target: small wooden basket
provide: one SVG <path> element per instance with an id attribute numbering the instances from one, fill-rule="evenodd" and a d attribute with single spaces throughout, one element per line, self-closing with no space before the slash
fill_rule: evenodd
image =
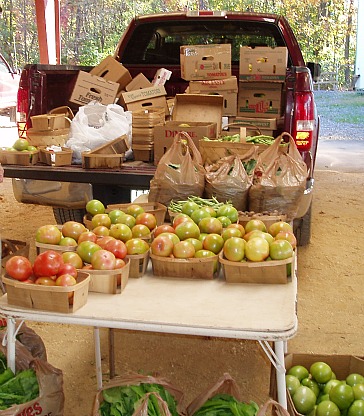
<path id="1" fill-rule="evenodd" d="M 226 282 L 231 283 L 244 283 L 267 284 L 287 284 L 291 277 L 291 273 L 294 273 L 295 263 L 295 255 L 289 259 L 281 260 L 274 260 L 258 262 L 253 262 L 249 261 L 243 262 L 235 262 L 224 259 L 222 251 L 219 255 L 219 259 Z"/>
<path id="2" fill-rule="evenodd" d="M 98 169 L 96 168 L 111 169 L 120 168 L 122 165 L 125 153 L 129 148 L 127 141 L 127 136 L 123 135 L 103 145 L 96 148 L 91 151 L 86 152 L 82 152 L 82 167 L 85 169 Z"/>
<path id="3" fill-rule="evenodd" d="M 248 222 L 253 219 L 258 219 L 262 221 L 266 226 L 267 230 L 269 229 L 270 225 L 271 225 L 276 222 L 282 221 L 286 221 L 287 217 L 285 214 L 279 215 L 273 215 L 257 213 L 250 215 L 247 214 L 242 212 L 239 212 L 238 220 L 239 224 L 241 224 L 245 227 Z"/>
<path id="4" fill-rule="evenodd" d="M 210 257 L 200 258 L 179 259 L 175 258 L 156 256 L 151 253 L 150 256 L 152 262 L 153 274 L 160 277 L 183 278 L 212 280 L 218 276 L 220 269 L 220 264 L 218 260 L 218 255 Z"/>
<path id="5" fill-rule="evenodd" d="M 70 313 L 74 312 L 86 304 L 88 296 L 90 277 L 88 273 L 79 271 L 77 279 L 78 283 L 73 286 L 51 286 L 39 285 L 31 283 L 25 283 L 18 281 L 6 276 L 2 276 L 2 281 L 6 287 L 8 304 L 30 309 L 44 310 L 59 313 Z"/>
<path id="6" fill-rule="evenodd" d="M 139 278 L 143 276 L 146 272 L 146 271 L 149 261 L 150 256 L 149 251 L 145 253 L 137 255 L 127 255 L 126 258 L 129 259 L 130 265 L 129 277 L 132 278 Z"/>
<path id="7" fill-rule="evenodd" d="M 110 270 L 86 270 L 90 275 L 90 280 L 89 291 L 93 292 L 111 294 L 121 294 L 125 288 L 127 284 L 129 276 L 130 270 L 130 261 L 127 259 L 125 259 L 125 266 L 120 269 Z"/>
<path id="8" fill-rule="evenodd" d="M 50 244 L 40 243 L 36 241 L 35 244 L 36 250 L 36 254 L 38 255 L 43 252 L 49 250 L 53 250 L 57 252 L 64 253 L 62 252 L 76 251 L 77 247 L 78 246 L 66 246 Z"/>
<path id="9" fill-rule="evenodd" d="M 33 151 L 12 151 L 2 149 L 0 152 L 0 164 L 7 165 L 18 165 L 27 166 L 34 165 L 38 162 L 39 156 L 39 150 Z"/>
<path id="10" fill-rule="evenodd" d="M 115 209 L 119 209 L 124 212 L 128 206 L 137 204 L 141 206 L 145 212 L 153 213 L 155 217 L 157 222 L 157 226 L 163 224 L 165 220 L 167 210 L 166 206 L 158 202 L 132 202 L 134 203 L 116 204 L 109 204 L 106 208 L 106 212 L 109 212 Z"/>
<path id="11" fill-rule="evenodd" d="M 64 166 L 72 164 L 72 157 L 73 151 L 70 149 L 62 146 L 60 151 L 52 150 L 44 146 L 39 146 L 40 154 L 40 162 L 46 164 L 50 166 Z"/>

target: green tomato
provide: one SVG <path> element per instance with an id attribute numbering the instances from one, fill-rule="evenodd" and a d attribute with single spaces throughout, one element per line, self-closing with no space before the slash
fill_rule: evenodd
<path id="1" fill-rule="evenodd" d="M 305 378 L 309 377 L 309 372 L 307 368 L 301 365 L 294 365 L 288 370 L 287 374 L 293 375 L 297 377 L 300 381 Z"/>
<path id="2" fill-rule="evenodd" d="M 332 372 L 331 368 L 327 363 L 323 362 L 314 362 L 310 367 L 310 372 L 313 378 L 319 383 L 326 383 L 330 380 L 332 376 Z"/>
<path id="3" fill-rule="evenodd" d="M 340 410 L 337 405 L 333 402 L 329 400 L 325 400 L 320 402 L 317 406 L 316 411 L 316 416 L 340 416 Z"/>
<path id="4" fill-rule="evenodd" d="M 287 373 L 285 377 L 286 383 L 286 387 L 288 390 L 291 396 L 293 396 L 296 391 L 301 384 L 300 385 L 300 380 L 295 376 L 288 374 Z"/>
<path id="5" fill-rule="evenodd" d="M 345 383 L 346 382 L 342 382 L 330 389 L 329 396 L 330 400 L 334 402 L 339 408 L 342 411 L 349 408 L 352 403 L 353 403 L 355 399 L 354 394 L 352 387 Z"/>
<path id="6" fill-rule="evenodd" d="M 312 390 L 309 387 L 300 385 L 302 386 L 298 387 L 295 393 L 292 397 L 293 402 L 297 411 L 302 414 L 306 415 L 311 412 L 314 408 L 316 403 L 316 396 Z"/>
<path id="7" fill-rule="evenodd" d="M 310 388 L 315 393 L 316 397 L 320 394 L 320 388 L 317 382 L 314 380 L 308 377 L 301 380 L 301 384 Z"/>
<path id="8" fill-rule="evenodd" d="M 351 405 L 348 410 L 347 416 L 364 416 L 364 400 L 355 400 Z"/>

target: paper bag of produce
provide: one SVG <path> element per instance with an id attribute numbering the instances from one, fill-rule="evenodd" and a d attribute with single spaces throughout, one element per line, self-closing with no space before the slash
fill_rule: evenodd
<path id="1" fill-rule="evenodd" d="M 287 220 L 293 220 L 296 215 L 305 190 L 308 172 L 307 167 L 300 154 L 292 137 L 289 133 L 282 133 L 270 147 L 259 155 L 257 164 L 254 174 L 253 183 L 249 191 L 249 211 L 260 212 L 266 211 L 271 212 L 276 210 L 287 215 Z M 282 152 L 280 148 L 282 140 L 287 137 L 289 138 L 288 148 L 288 152 Z"/>
<path id="2" fill-rule="evenodd" d="M 252 183 L 252 179 L 257 157 L 256 148 L 253 146 L 251 150 L 244 156 L 233 155 L 225 157 L 210 165 L 205 165 L 206 172 L 205 179 L 205 189 L 204 193 L 205 197 L 210 198 L 213 196 L 220 202 L 225 202 L 230 201 L 234 207 L 240 211 L 246 211 L 248 204 L 248 193 Z"/>
<path id="3" fill-rule="evenodd" d="M 95 398 L 92 413 L 93 416 L 102 416 L 112 414 L 114 408 L 123 408 L 126 414 L 133 414 L 133 416 L 144 416 L 148 414 L 148 408 L 156 414 L 160 414 L 163 416 L 177 416 L 183 413 L 182 405 L 183 397 L 182 391 L 177 388 L 164 378 L 156 376 L 149 376 L 138 374 L 132 374 L 122 377 L 113 379 L 103 388 L 99 390 Z"/>
<path id="4" fill-rule="evenodd" d="M 201 156 L 191 137 L 185 132 L 179 132 L 175 137 L 172 145 L 162 157 L 158 165 L 154 176 L 150 183 L 149 201 L 158 202 L 168 206 L 172 200 L 185 200 L 189 195 L 202 196 L 204 190 L 205 178 L 205 171 L 202 162 Z"/>
<path id="5" fill-rule="evenodd" d="M 18 416 L 21 414 L 50 414 L 53 416 L 63 416 L 64 408 L 63 373 L 45 360 L 34 358 L 29 350 L 20 342 L 16 340 L 16 347 L 15 364 L 16 370 L 14 375 L 9 368 L 2 368 L 2 370 L 8 374 L 7 380 L 0 384 L 0 395 L 2 402 L 3 410 L 0 411 L 1 416 Z M 6 348 L 1 341 L 0 348 L 3 359 L 6 355 Z M 0 333 L 1 340 L 4 338 L 4 333 Z M 2 374 L 0 369 L 0 379 Z M 0 360 L 2 364 L 4 361 Z"/>

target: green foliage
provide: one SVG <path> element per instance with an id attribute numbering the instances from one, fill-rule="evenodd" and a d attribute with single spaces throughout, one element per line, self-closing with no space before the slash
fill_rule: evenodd
<path id="1" fill-rule="evenodd" d="M 179 0 L 135 0 L 128 2 L 113 0 L 65 0 L 60 2 L 61 12 L 61 55 L 63 64 L 74 64 L 95 65 L 108 54 L 112 54 L 123 32 L 134 15 L 162 12 L 185 10 L 187 3 L 191 9 L 231 10 L 240 11 L 269 12 L 285 15 L 290 23 L 302 48 L 305 60 L 320 63 L 324 71 L 339 72 L 339 84 L 344 85 L 350 83 L 350 76 L 353 72 L 355 60 L 356 26 L 356 12 L 354 0 L 331 0 L 323 2 L 318 0 L 197 0 L 193 1 Z M 34 0 L 2 0 L 3 12 L 0 19 L 0 31 L 3 41 L 1 51 L 13 67 L 21 67 L 27 63 L 39 63 L 38 39 L 35 16 Z"/>

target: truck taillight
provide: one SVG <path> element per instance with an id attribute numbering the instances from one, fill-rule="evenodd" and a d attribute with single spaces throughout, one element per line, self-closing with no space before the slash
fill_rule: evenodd
<path id="1" fill-rule="evenodd" d="M 26 137 L 27 123 L 27 114 L 29 105 L 28 96 L 28 92 L 27 90 L 20 87 L 18 91 L 17 100 L 17 121 L 18 133 L 19 137 Z"/>
<path id="2" fill-rule="evenodd" d="M 300 152 L 309 151 L 312 146 L 313 137 L 313 133 L 317 127 L 316 122 L 315 112 L 316 112 L 313 94 L 312 92 L 296 92 L 294 117 L 293 124 L 293 137 L 295 141 L 297 147 Z"/>

